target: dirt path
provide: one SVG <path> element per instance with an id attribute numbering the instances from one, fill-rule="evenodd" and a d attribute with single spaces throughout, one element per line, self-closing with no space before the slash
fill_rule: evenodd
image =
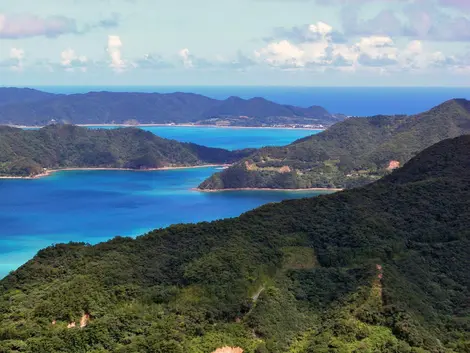
<path id="1" fill-rule="evenodd" d="M 265 288 L 264 284 L 263 286 L 260 287 L 260 288 L 252 297 L 253 302 L 256 303 L 259 297 L 264 290 Z"/>

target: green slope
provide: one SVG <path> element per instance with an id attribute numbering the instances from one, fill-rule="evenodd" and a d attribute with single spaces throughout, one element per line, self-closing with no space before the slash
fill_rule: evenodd
<path id="1" fill-rule="evenodd" d="M 427 112 L 413 116 L 380 116 L 368 118 L 352 118 L 337 124 L 322 133 L 299 140 L 288 146 L 262 149 L 228 169 L 211 177 L 200 185 L 200 189 L 263 188 L 348 188 L 362 185 L 378 179 L 389 173 L 388 167 L 402 165 L 419 152 L 437 142 L 446 139 L 470 133 L 470 103 L 465 100 L 451 100 Z"/>
<path id="2" fill-rule="evenodd" d="M 250 353 L 385 352 L 469 352 L 470 346 L 470 201 L 470 135 L 442 142 L 424 151 L 399 170 L 371 185 L 330 195 L 267 205 L 234 219 L 191 225 L 178 225 L 154 231 L 136 239 L 120 238 L 94 246 L 75 243 L 54 246 L 40 251 L 36 257 L 0 282 L 0 352 L 211 352 L 224 345 L 237 346 Z M 85 327 L 66 328 L 71 321 L 78 324 L 85 314 L 91 318 Z"/>
<path id="3" fill-rule="evenodd" d="M 104 130 L 104 129 L 93 130 L 70 125 L 53 125 L 37 130 L 24 130 L 0 125 L 0 175 L 13 176 L 28 176 L 42 173 L 44 168 L 53 169 L 76 167 L 102 167 L 144 169 L 174 166 L 195 166 L 205 164 L 231 163 L 250 154 L 253 150 L 230 151 L 216 148 L 211 148 L 189 143 L 183 143 L 158 137 L 149 132 L 134 128 Z"/>

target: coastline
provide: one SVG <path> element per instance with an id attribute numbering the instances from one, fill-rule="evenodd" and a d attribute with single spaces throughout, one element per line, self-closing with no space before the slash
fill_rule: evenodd
<path id="1" fill-rule="evenodd" d="M 144 127 L 184 127 L 205 128 L 203 127 L 212 128 L 239 129 L 269 129 L 292 130 L 298 130 L 319 131 L 323 131 L 327 128 L 317 128 L 301 127 L 297 128 L 293 127 L 276 127 L 272 126 L 262 127 L 238 126 L 231 126 L 209 125 L 178 124 L 140 124 L 136 125 L 122 124 L 72 124 L 81 127 L 122 127 L 120 128 L 129 127 L 137 127 L 135 128 Z M 7 125 L 7 126 L 16 128 L 27 129 L 38 129 L 46 126 L 38 126 L 16 125 Z"/>
<path id="2" fill-rule="evenodd" d="M 199 168 L 216 167 L 227 167 L 231 165 L 225 164 L 204 164 L 206 165 L 189 166 L 169 167 L 155 168 L 143 169 L 121 168 L 98 167 L 94 168 L 80 167 L 75 168 L 73 167 L 69 168 L 53 169 L 47 170 L 43 173 L 31 176 L 0 176 L 0 179 L 23 179 L 30 180 L 37 179 L 49 176 L 54 173 L 64 171 L 106 171 L 104 170 L 113 171 L 126 171 L 141 172 L 164 171 L 168 170 L 191 169 Z"/>
<path id="3" fill-rule="evenodd" d="M 314 188 L 292 189 L 286 189 L 264 188 L 242 188 L 220 189 L 206 189 L 194 188 L 190 190 L 209 193 L 225 192 L 236 191 L 278 191 L 291 192 L 322 191 L 326 191 L 335 192 L 342 191 L 345 189 L 335 188 Z"/>

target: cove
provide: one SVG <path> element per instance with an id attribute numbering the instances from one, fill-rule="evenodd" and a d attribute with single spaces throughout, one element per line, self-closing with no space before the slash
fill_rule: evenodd
<path id="1" fill-rule="evenodd" d="M 124 171 L 64 171 L 55 173 L 48 177 L 30 180 L 14 179 L 0 181 L 0 279 L 31 258 L 42 248 L 58 243 L 73 241 L 95 244 L 117 236 L 137 236 L 154 229 L 180 223 L 193 223 L 233 217 L 267 203 L 290 199 L 315 196 L 326 192 L 251 191 L 208 193 L 191 190 L 213 173 L 219 170 L 215 167 L 144 172 Z"/>

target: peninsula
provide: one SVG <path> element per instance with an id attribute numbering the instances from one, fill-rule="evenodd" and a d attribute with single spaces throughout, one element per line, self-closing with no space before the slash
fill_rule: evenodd
<path id="1" fill-rule="evenodd" d="M 260 149 L 227 169 L 214 175 L 202 183 L 198 188 L 205 190 L 244 189 L 248 188 L 259 189 L 351 188 L 363 185 L 379 179 L 405 163 L 418 153 L 433 144 L 445 139 L 470 133 L 470 101 L 463 99 L 456 99 L 446 102 L 426 112 L 411 116 L 378 116 L 366 118 L 350 118 L 334 125 L 322 132 L 296 141 L 286 147 L 269 147 Z"/>
<path id="2" fill-rule="evenodd" d="M 0 126 L 0 177 L 32 177 L 44 175 L 54 170 L 77 168 L 82 169 L 123 169 L 142 170 L 183 167 L 230 164 L 252 153 L 253 149 L 235 151 L 206 147 L 191 143 L 183 143 L 158 137 L 150 132 L 135 128 L 109 129 L 91 129 L 70 125 L 51 125 L 37 130 L 26 130 L 4 126 Z"/>

